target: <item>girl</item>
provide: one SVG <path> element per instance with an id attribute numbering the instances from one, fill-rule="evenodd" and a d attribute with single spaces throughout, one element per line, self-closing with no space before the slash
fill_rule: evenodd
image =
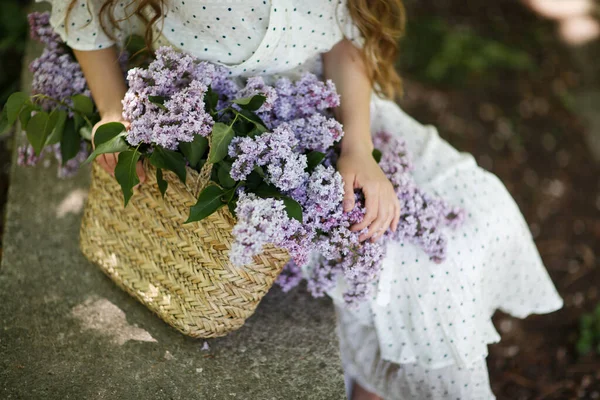
<path id="1" fill-rule="evenodd" d="M 329 293 L 334 301 L 343 363 L 351 399 L 493 399 L 486 367 L 487 345 L 500 339 L 490 319 L 496 308 L 522 318 L 531 313 L 547 313 L 559 309 L 563 304 L 546 272 L 519 209 L 498 178 L 478 167 L 471 155 L 460 153 L 439 137 L 435 129 L 415 122 L 391 100 L 400 88 L 400 80 L 394 68 L 398 40 L 403 30 L 404 12 L 400 0 L 241 0 L 235 1 L 165 0 L 50 0 L 53 6 L 52 25 L 76 53 L 102 118 L 101 122 L 120 121 L 126 85 L 118 64 L 118 48 L 129 34 L 142 32 L 150 46 L 170 45 L 199 58 L 227 66 L 232 76 L 245 77 L 259 74 L 268 78 L 283 74 L 295 78 L 307 70 L 333 80 L 341 96 L 341 105 L 336 112 L 345 129 L 338 167 L 345 181 L 344 209 L 351 210 L 354 200 L 353 189 L 362 189 L 366 197 L 367 217 L 353 229 L 369 228 L 361 240 L 378 240 L 388 228 L 395 230 L 401 209 L 390 183 L 372 157 L 371 132 L 385 131 L 405 141 L 415 164 L 414 179 L 423 189 L 465 209 L 469 218 L 449 239 L 447 260 L 438 266 L 412 244 L 389 243 L 380 280 L 372 298 L 355 311 L 344 307 L 342 282 Z M 97 160 L 110 172 L 114 170 L 116 155 L 108 155 Z"/>

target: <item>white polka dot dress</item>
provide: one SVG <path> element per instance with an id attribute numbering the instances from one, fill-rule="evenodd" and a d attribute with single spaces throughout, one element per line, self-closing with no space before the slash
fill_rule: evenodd
<path id="1" fill-rule="evenodd" d="M 522 214 L 502 183 L 493 175 L 478 167 L 471 155 L 458 152 L 439 137 L 435 128 L 421 125 L 403 112 L 395 103 L 373 96 L 371 104 L 372 132 L 387 131 L 405 141 L 415 164 L 414 179 L 423 189 L 465 209 L 468 216 L 464 225 L 449 234 L 447 260 L 436 265 L 418 248 L 410 244 L 395 243 L 389 244 L 380 282 L 374 287 L 373 298 L 356 310 L 346 310 L 342 297 L 344 281 L 329 293 L 335 302 L 342 359 L 347 376 L 386 399 L 486 399 L 493 399 L 485 364 L 487 345 L 499 341 L 499 336 L 491 321 L 492 314 L 498 309 L 518 317 L 524 317 L 531 313 L 548 313 L 560 308 L 562 303 L 543 265 Z M 232 76 L 295 76 L 304 71 L 320 72 L 320 55 L 346 36 L 360 46 L 362 41 L 343 1 L 321 0 L 224 1 L 168 0 L 158 28 L 162 28 L 156 45 L 168 44 L 202 59 L 227 66 Z M 128 0 L 115 4 L 114 10 L 120 29 L 104 32 L 97 14 L 104 0 L 78 0 L 66 18 L 70 0 L 51 0 L 53 8 L 51 23 L 70 46 L 80 50 L 94 50 L 122 44 L 128 35 L 143 32 L 143 25 L 134 17 L 127 19 L 135 5 Z"/>

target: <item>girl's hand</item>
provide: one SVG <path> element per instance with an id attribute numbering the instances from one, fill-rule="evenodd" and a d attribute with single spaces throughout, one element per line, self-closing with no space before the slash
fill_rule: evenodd
<path id="1" fill-rule="evenodd" d="M 118 159 L 118 153 L 106 153 L 98 156 L 95 161 L 99 163 L 101 167 L 114 177 L 114 172 Z M 121 115 L 116 115 L 114 116 L 104 116 L 94 127 L 92 133 L 92 145 L 95 149 L 94 140 L 94 136 L 99 126 L 111 122 L 118 122 L 123 124 L 127 129 L 129 126 L 129 122 L 123 121 Z M 146 177 L 144 169 L 141 161 L 138 161 L 136 168 L 137 174 L 141 184 L 142 183 L 145 182 Z"/>
<path id="2" fill-rule="evenodd" d="M 351 231 L 360 231 L 368 226 L 368 232 L 361 235 L 359 239 L 363 241 L 369 239 L 375 241 L 382 237 L 388 227 L 395 231 L 399 222 L 400 212 L 400 204 L 392 185 L 383 172 L 373 157 L 371 151 L 367 148 L 342 151 L 337 164 L 338 169 L 344 180 L 344 195 L 343 206 L 345 212 L 351 211 L 355 204 L 354 189 L 362 189 L 365 197 L 366 214 L 363 221 L 351 227 Z"/>

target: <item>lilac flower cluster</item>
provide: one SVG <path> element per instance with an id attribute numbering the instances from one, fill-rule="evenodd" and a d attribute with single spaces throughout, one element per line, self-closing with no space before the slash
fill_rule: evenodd
<path id="1" fill-rule="evenodd" d="M 284 122 L 291 121 L 295 119 L 309 117 L 316 114 L 322 113 L 339 105 L 339 96 L 332 81 L 329 80 L 325 82 L 320 80 L 314 74 L 306 73 L 300 80 L 293 82 L 286 78 L 281 78 L 277 80 L 274 86 L 276 97 L 272 100 L 273 104 L 272 108 L 259 113 L 259 115 L 268 127 L 272 128 Z"/>
<path id="2" fill-rule="evenodd" d="M 31 37 L 45 44 L 42 55 L 34 60 L 29 67 L 33 75 L 31 91 L 33 95 L 41 95 L 37 102 L 45 112 L 57 108 L 68 110 L 72 105 L 71 97 L 78 94 L 82 94 L 91 97 L 91 95 L 81 69 L 79 65 L 62 41 L 49 24 L 50 13 L 30 13 L 29 18 Z M 68 112 L 72 117 L 72 111 Z"/>
<path id="3" fill-rule="evenodd" d="M 50 24 L 50 13 L 46 12 L 42 13 L 38 12 L 33 12 L 28 15 L 28 20 L 30 28 L 30 34 L 31 38 L 44 44 L 48 47 L 53 48 L 58 47 L 61 42 L 61 38 L 53 29 Z"/>
<path id="4" fill-rule="evenodd" d="M 42 55 L 31 63 L 29 67 L 33 74 L 31 91 L 32 95 L 37 96 L 35 103 L 47 112 L 59 109 L 68 111 L 69 117 L 73 117 L 71 96 L 80 95 L 91 96 L 81 69 L 79 65 L 59 36 L 50 25 L 50 14 L 35 12 L 28 15 L 31 38 L 45 45 Z M 88 146 L 84 140 L 80 145 L 80 150 L 76 156 L 62 165 L 62 160 L 60 144 L 55 144 L 44 148 L 40 154 L 36 155 L 30 144 L 18 147 L 18 153 L 17 164 L 24 166 L 34 166 L 43 161 L 49 166 L 49 155 L 54 157 L 58 162 L 58 178 L 67 178 L 73 176 L 89 154 Z"/>
<path id="5" fill-rule="evenodd" d="M 283 191 L 295 189 L 306 179 L 307 174 L 305 170 L 307 166 L 307 160 L 306 156 L 295 151 L 298 142 L 289 126 L 282 125 L 272 131 L 255 137 L 235 137 L 229 147 L 229 156 L 235 159 L 230 174 L 234 180 L 243 181 L 256 166 L 266 167 L 266 181 Z"/>
<path id="6" fill-rule="evenodd" d="M 333 146 L 336 142 L 340 141 L 343 135 L 343 130 L 342 126 L 336 119 L 320 114 L 315 114 L 305 118 L 300 118 L 292 120 L 288 123 L 298 139 L 300 151 L 313 150 L 321 152 L 325 152 Z"/>
<path id="7" fill-rule="evenodd" d="M 130 70 L 127 77 L 129 88 L 123 101 L 123 117 L 131 123 L 126 140 L 133 146 L 141 143 L 158 145 L 168 149 L 175 150 L 180 142 L 191 142 L 196 135 L 207 136 L 211 133 L 214 122 L 212 116 L 205 110 L 204 98 L 209 86 L 221 96 L 227 96 L 238 91 L 237 87 L 226 77 L 227 73 L 224 68 L 205 62 L 201 62 L 187 54 L 178 52 L 169 47 L 161 47 L 156 52 L 156 57 L 146 69 L 136 68 Z"/>
<path id="8" fill-rule="evenodd" d="M 271 243 L 277 245 L 281 244 L 293 234 L 299 228 L 300 222 L 288 219 L 283 201 L 272 198 L 260 198 L 251 193 L 241 191 L 236 209 L 237 222 L 232 232 L 236 239 L 232 246 L 230 259 L 235 265 L 242 265 L 250 263 L 253 256 L 260 253 L 264 245 Z"/>
<path id="9" fill-rule="evenodd" d="M 447 239 L 440 228 L 446 227 L 455 228 L 461 224 L 465 216 L 462 209 L 448 205 L 441 198 L 432 196 L 421 190 L 410 176 L 413 166 L 404 144 L 385 132 L 381 132 L 374 136 L 374 146 L 387 149 L 383 154 L 379 165 L 390 180 L 401 203 L 401 214 L 397 232 L 393 234 L 389 233 L 393 240 L 407 240 L 421 247 L 432 260 L 439 263 L 445 259 Z"/>
<path id="10" fill-rule="evenodd" d="M 386 246 L 389 241 L 410 242 L 420 247 L 435 262 L 442 262 L 446 255 L 447 240 L 442 231 L 443 227 L 456 227 L 463 221 L 464 213 L 461 209 L 449 206 L 442 199 L 429 195 L 418 188 L 410 174 L 413 167 L 404 144 L 383 131 L 374 136 L 374 145 L 382 150 L 381 168 L 390 180 L 401 203 L 402 212 L 397 232 L 386 231 L 382 240 L 375 242 L 359 242 L 360 232 L 352 232 L 349 227 L 361 221 L 365 214 L 364 201 L 361 193 L 356 193 L 356 207 L 348 213 L 342 213 L 343 185 L 333 167 L 319 166 L 308 179 L 306 185 L 296 189 L 289 194 L 302 204 L 305 214 L 302 228 L 313 231 L 311 246 L 304 249 L 318 254 L 314 261 L 308 265 L 308 290 L 316 297 L 322 296 L 336 285 L 340 277 L 344 277 L 348 288 L 344 295 L 345 301 L 350 305 L 355 305 L 369 296 L 372 283 L 379 279 Z M 284 269 L 278 282 L 286 292 L 299 282 L 300 264 L 295 260 Z"/>
<path id="11" fill-rule="evenodd" d="M 19 146 L 17 150 L 17 165 L 22 166 L 35 166 L 43 161 L 49 164 L 49 160 L 48 157 L 54 157 L 58 163 L 57 176 L 58 178 L 65 179 L 72 177 L 76 174 L 82 164 L 87 158 L 90 152 L 87 144 L 82 140 L 80 147 L 80 149 L 76 156 L 65 163 L 65 165 L 62 165 L 62 158 L 60 144 L 56 144 L 45 147 L 39 155 L 36 155 L 32 146 L 28 145 Z"/>
<path id="12" fill-rule="evenodd" d="M 252 97 L 259 94 L 263 95 L 266 99 L 262 106 L 257 111 L 257 113 L 261 114 L 269 112 L 273 110 L 274 104 L 278 96 L 277 91 L 272 87 L 265 83 L 262 77 L 251 77 L 247 80 L 245 88 L 243 88 L 233 97 L 238 98 Z"/>

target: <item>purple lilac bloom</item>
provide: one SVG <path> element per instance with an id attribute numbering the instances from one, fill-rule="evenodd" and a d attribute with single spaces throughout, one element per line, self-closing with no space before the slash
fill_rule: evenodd
<path id="1" fill-rule="evenodd" d="M 309 117 L 296 119 L 289 122 L 290 126 L 294 132 L 299 143 L 299 151 L 314 150 L 324 153 L 336 143 L 340 141 L 343 135 L 343 129 L 341 124 L 334 118 L 329 118 L 321 114 L 314 114 Z"/>
<path id="2" fill-rule="evenodd" d="M 76 156 L 68 161 L 63 167 L 62 162 L 62 157 L 60 148 L 60 144 L 56 144 L 44 147 L 40 155 L 36 156 L 32 146 L 28 144 L 18 148 L 17 163 L 20 166 L 36 166 L 43 160 L 46 167 L 50 165 L 50 160 L 45 157 L 49 154 L 52 154 L 58 163 L 57 172 L 57 177 L 63 179 L 69 178 L 75 175 L 79 169 L 80 165 L 86 160 L 89 154 L 88 144 L 83 140 L 81 143 L 80 149 Z"/>
<path id="3" fill-rule="evenodd" d="M 205 109 L 204 96 L 210 84 L 218 95 L 229 96 L 232 89 L 228 82 L 225 69 L 206 62 L 199 62 L 191 56 L 167 47 L 162 47 L 156 51 L 156 58 L 147 69 L 131 69 L 128 74 L 129 89 L 123 101 L 123 117 L 132 123 L 128 131 L 127 141 L 134 146 L 142 143 L 159 145 L 168 149 L 176 150 L 179 143 L 192 141 L 195 135 L 208 136 L 215 121 Z M 162 106 L 149 101 L 152 95 L 166 100 Z"/>
<path id="4" fill-rule="evenodd" d="M 309 117 L 317 113 L 324 112 L 339 105 L 339 96 L 336 91 L 335 86 L 331 80 L 324 82 L 318 79 L 317 75 L 307 73 L 299 80 L 293 83 L 287 78 L 281 78 L 275 84 L 275 89 L 277 96 L 275 100 L 271 111 L 259 113 L 259 115 L 268 126 L 272 128 L 282 123 L 296 119 L 305 117 Z"/>
<path id="5" fill-rule="evenodd" d="M 311 266 L 310 275 L 307 286 L 308 291 L 312 294 L 313 297 L 323 297 L 327 291 L 331 290 L 335 287 L 339 275 L 343 273 L 341 264 L 336 261 L 330 261 L 322 257 L 318 262 Z"/>
<path id="6" fill-rule="evenodd" d="M 50 25 L 50 13 L 30 13 L 28 17 L 32 38 L 45 44 L 42 55 L 34 60 L 29 67 L 33 75 L 31 91 L 32 95 L 44 95 L 36 101 L 44 111 L 50 111 L 57 108 L 68 110 L 72 103 L 71 97 L 80 94 L 91 97 L 91 95 L 79 64 L 70 53 L 58 35 L 54 31 Z M 68 115 L 73 116 L 72 110 Z"/>
<path id="7" fill-rule="evenodd" d="M 241 192 L 236 207 L 237 222 L 232 231 L 236 241 L 231 246 L 230 260 L 236 265 L 244 265 L 252 262 L 252 257 L 260 253 L 264 245 L 271 243 L 277 245 L 284 242 L 301 225 L 298 221 L 290 219 L 287 215 L 283 201 L 271 198 L 260 198 L 253 194 Z"/>
<path id="8" fill-rule="evenodd" d="M 60 36 L 54 31 L 50 24 L 50 13 L 46 12 L 42 13 L 38 12 L 33 12 L 28 15 L 28 19 L 30 28 L 30 32 L 31 38 L 44 44 L 49 47 L 58 47 L 62 42 Z"/>
<path id="9" fill-rule="evenodd" d="M 39 156 L 35 154 L 33 147 L 27 143 L 27 145 L 19 146 L 17 150 L 18 154 L 17 155 L 17 165 L 22 166 L 34 166 L 38 164 L 41 158 L 44 154 L 44 149 Z"/>
<path id="10" fill-rule="evenodd" d="M 306 199 L 303 204 L 307 220 L 311 225 L 313 229 L 318 229 L 324 232 L 328 232 L 333 228 L 339 226 L 343 213 L 342 202 L 344 194 L 342 176 L 332 167 L 326 167 L 320 164 L 314 170 L 307 181 L 306 186 Z"/>
<path id="11" fill-rule="evenodd" d="M 302 274 L 301 267 L 293 261 L 288 262 L 278 277 L 276 283 L 282 288 L 283 292 L 288 292 L 299 284 L 303 280 Z"/>
<path id="12" fill-rule="evenodd" d="M 401 203 L 402 213 L 397 232 L 387 231 L 381 241 L 360 243 L 358 239 L 362 232 L 350 232 L 351 226 L 361 221 L 365 214 L 364 201 L 361 193 L 357 193 L 355 209 L 347 213 L 340 212 L 343 196 L 343 185 L 333 167 L 318 166 L 305 184 L 287 193 L 302 204 L 304 211 L 304 226 L 316 233 L 312 247 L 319 255 L 319 260 L 309 268 L 308 290 L 316 297 L 321 296 L 334 287 L 339 276 L 343 276 L 348 286 L 343 298 L 352 307 L 370 296 L 370 289 L 379 278 L 386 245 L 390 240 L 411 242 L 424 250 L 433 262 L 442 262 L 446 256 L 447 240 L 441 229 L 445 227 L 457 227 L 464 218 L 464 211 L 449 205 L 439 198 L 429 195 L 418 188 L 410 174 L 413 166 L 403 143 L 386 133 L 378 133 L 374 138 L 375 146 L 383 150 L 380 166 L 392 183 Z M 284 280 L 288 290 L 293 280 Z M 292 274 L 287 269 L 293 267 L 287 266 L 285 274 Z"/>
<path id="13" fill-rule="evenodd" d="M 72 107 L 72 96 L 80 94 L 90 97 L 91 95 L 80 67 L 70 54 L 57 51 L 50 48 L 46 48 L 40 57 L 34 60 L 30 65 L 30 69 L 33 74 L 31 95 L 42 95 L 49 98 L 42 98 L 37 101 L 44 111 L 50 111 L 57 108 L 57 101 L 62 102 Z M 65 107 L 58 104 L 58 108 L 69 109 Z"/>
<path id="14" fill-rule="evenodd" d="M 272 184 L 283 191 L 293 190 L 302 184 L 308 176 L 305 170 L 307 166 L 306 156 L 295 151 L 297 140 L 289 126 L 283 124 L 271 132 L 267 132 L 254 137 L 235 137 L 230 144 L 228 152 L 229 156 L 235 159 L 232 165 L 230 174 L 233 179 L 238 181 L 245 180 L 256 166 L 265 167 L 266 171 L 265 181 Z"/>
<path id="15" fill-rule="evenodd" d="M 65 165 L 62 165 L 62 156 L 60 150 L 60 143 L 52 146 L 53 151 L 56 159 L 59 164 L 58 169 L 57 176 L 62 179 L 73 177 L 77 172 L 82 164 L 88 157 L 90 153 L 89 148 L 86 142 L 82 141 L 80 145 L 80 149 L 74 158 L 67 161 Z"/>
<path id="16" fill-rule="evenodd" d="M 255 112 L 262 113 L 271 111 L 277 98 L 277 92 L 273 87 L 266 85 L 262 77 L 251 77 L 246 81 L 246 86 L 239 91 L 235 97 L 240 98 L 252 97 L 259 94 L 265 95 L 266 99 L 262 106 Z"/>

